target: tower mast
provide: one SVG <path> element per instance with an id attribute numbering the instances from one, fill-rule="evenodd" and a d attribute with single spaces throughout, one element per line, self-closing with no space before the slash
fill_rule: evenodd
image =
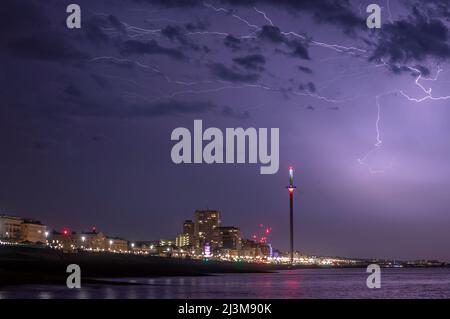
<path id="1" fill-rule="evenodd" d="M 294 170 L 292 166 L 290 166 L 289 169 L 289 184 L 287 188 L 289 192 L 290 210 L 289 218 L 290 222 L 290 263 L 293 264 L 294 249 L 293 228 L 293 197 L 294 191 L 296 187 L 294 184 L 293 178 Z"/>

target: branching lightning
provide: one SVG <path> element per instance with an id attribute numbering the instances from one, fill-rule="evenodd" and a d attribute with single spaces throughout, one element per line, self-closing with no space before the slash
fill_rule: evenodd
<path id="1" fill-rule="evenodd" d="M 117 58 L 112 56 L 101 56 L 90 59 L 91 62 L 108 62 L 118 64 L 130 64 L 142 69 L 150 71 L 159 76 L 167 83 L 188 88 L 178 88 L 173 92 L 164 94 L 152 100 L 141 94 L 132 92 L 123 93 L 128 96 L 152 101 L 186 95 L 210 94 L 230 90 L 255 89 L 278 93 L 288 93 L 293 96 L 306 97 L 333 104 L 353 101 L 361 97 L 356 95 L 343 98 L 333 98 L 320 93 L 324 88 L 345 77 L 356 77 L 367 74 L 366 69 L 351 73 L 341 74 L 319 86 L 318 90 L 314 92 L 308 92 L 283 88 L 260 83 L 246 84 L 239 84 L 218 80 L 188 81 L 175 80 L 157 67 L 134 60 Z M 375 139 L 372 149 L 362 157 L 357 159 L 359 164 L 368 166 L 368 170 L 372 174 L 382 173 L 393 167 L 392 161 L 380 168 L 373 168 L 368 163 L 369 158 L 383 149 L 383 139 L 381 127 L 382 117 L 382 101 L 386 96 L 397 94 L 411 102 L 420 103 L 427 101 L 450 100 L 450 95 L 436 95 L 432 93 L 432 88 L 422 83 L 438 81 L 443 69 L 439 66 L 435 76 L 431 78 L 424 77 L 421 70 L 416 67 L 410 66 L 406 68 L 415 75 L 414 86 L 418 88 L 422 95 L 414 96 L 403 89 L 394 89 L 375 95 L 376 116 L 375 123 Z M 292 39 L 298 39 L 309 45 L 334 51 L 346 57 L 367 58 L 369 53 L 366 49 L 355 46 L 347 46 L 335 43 L 328 43 L 312 39 L 301 33 L 290 30 L 279 30 L 284 37 Z M 228 16 L 239 22 L 241 26 L 245 26 L 245 34 L 236 38 L 243 39 L 249 39 L 256 38 L 259 31 L 263 30 L 263 25 L 258 25 L 234 11 L 223 7 L 218 7 L 203 1 L 204 8 L 211 10 L 216 14 Z M 162 28 L 148 29 L 121 22 L 125 31 L 125 36 L 132 38 L 141 37 L 153 37 L 161 34 Z M 184 35 L 194 37 L 209 36 L 226 37 L 233 34 L 221 31 L 197 30 L 183 33 Z M 274 21 L 266 12 L 255 6 L 250 9 L 254 15 L 262 16 L 266 24 L 275 27 Z M 111 35 L 123 36 L 123 31 L 113 27 L 101 29 Z M 173 23 L 180 23 L 182 22 L 161 17 L 146 20 L 149 21 L 165 21 Z M 386 8 L 390 22 L 392 22 L 392 14 L 390 6 L 390 0 L 386 0 Z M 389 68 L 388 64 L 382 60 L 381 64 L 368 66 L 367 69 L 372 68 L 384 67 Z M 119 80 L 127 81 L 137 86 L 136 81 L 116 76 Z M 209 86 L 197 87 L 200 85 L 207 85 Z"/>

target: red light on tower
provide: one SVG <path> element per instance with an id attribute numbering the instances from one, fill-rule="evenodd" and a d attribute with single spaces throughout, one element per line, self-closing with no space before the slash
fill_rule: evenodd
<path id="1" fill-rule="evenodd" d="M 62 232 L 63 235 L 65 236 L 69 235 L 70 231 L 68 230 L 70 229 L 64 228 Z"/>

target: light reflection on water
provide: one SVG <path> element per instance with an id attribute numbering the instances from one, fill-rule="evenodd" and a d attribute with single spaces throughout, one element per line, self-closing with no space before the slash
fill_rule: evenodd
<path id="1" fill-rule="evenodd" d="M 0 287 L 0 299 L 7 298 L 77 298 L 81 299 L 98 298 L 112 299 L 121 298 L 161 298 L 168 299 L 207 298 L 211 299 L 218 298 L 450 298 L 450 269 L 382 269 L 381 284 L 381 289 L 367 289 L 366 284 L 367 273 L 362 269 L 312 269 L 285 271 L 272 274 L 225 274 L 212 276 L 194 277 L 125 278 L 110 280 L 132 283 L 140 283 L 144 285 L 114 285 L 96 284 L 82 285 L 82 289 L 69 289 L 62 285 L 34 285 L 11 287 Z"/>

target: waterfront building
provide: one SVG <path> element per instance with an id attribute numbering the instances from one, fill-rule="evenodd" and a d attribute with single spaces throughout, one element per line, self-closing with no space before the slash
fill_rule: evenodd
<path id="1" fill-rule="evenodd" d="M 192 239 L 190 235 L 188 234 L 178 234 L 176 238 L 176 246 L 179 247 L 186 247 L 191 245 L 191 241 Z"/>
<path id="2" fill-rule="evenodd" d="M 47 239 L 47 246 L 52 247 L 50 248 L 60 249 L 64 251 L 72 251 L 76 249 L 77 249 L 78 245 L 77 238 L 77 234 L 74 232 L 69 232 L 71 231 L 67 229 L 63 229 L 62 232 L 53 231 L 49 236 Z"/>
<path id="3" fill-rule="evenodd" d="M 241 241 L 240 230 L 238 227 L 230 226 L 222 226 L 217 228 L 216 232 L 217 236 L 217 237 L 215 241 L 217 241 L 217 247 L 221 249 L 230 249 L 237 250 L 241 249 Z"/>
<path id="4" fill-rule="evenodd" d="M 133 250 L 140 251 L 151 254 L 153 254 L 157 252 L 157 246 L 159 245 L 159 241 L 136 241 Z"/>
<path id="5" fill-rule="evenodd" d="M 20 241 L 28 243 L 40 243 L 44 244 L 46 240 L 47 226 L 43 225 L 40 221 L 24 219 L 20 226 Z"/>
<path id="6" fill-rule="evenodd" d="M 21 233 L 21 225 L 23 221 L 23 219 L 18 217 L 6 215 L 0 215 L 0 239 L 2 240 L 13 241 L 20 241 Z"/>
<path id="7" fill-rule="evenodd" d="M 122 238 L 118 237 L 108 237 L 107 239 L 108 249 L 112 251 L 121 252 L 127 252 L 128 250 L 129 244 L 128 246 L 128 241 Z"/>
<path id="8" fill-rule="evenodd" d="M 170 239 L 160 239 L 159 242 L 159 246 L 163 247 L 170 246 L 176 246 L 176 240 Z"/>
<path id="9" fill-rule="evenodd" d="M 109 248 L 107 240 L 107 237 L 101 232 L 93 231 L 91 232 L 83 232 L 78 236 L 76 240 L 77 244 L 78 247 L 84 249 L 101 250 L 105 250 Z"/>
<path id="10" fill-rule="evenodd" d="M 6 215 L 0 215 L 0 239 L 13 242 L 36 243 L 45 243 L 46 239 L 47 231 L 47 227 L 40 222 L 36 220 L 26 219 L 18 217 Z"/>

